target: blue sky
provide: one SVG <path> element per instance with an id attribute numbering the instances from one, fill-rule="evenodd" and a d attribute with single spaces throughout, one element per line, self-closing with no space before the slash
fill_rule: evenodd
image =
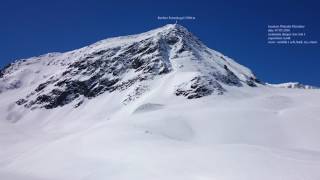
<path id="1" fill-rule="evenodd" d="M 320 86 L 320 44 L 314 45 L 267 45 L 266 40 L 267 24 L 302 24 L 307 26 L 305 30 L 310 39 L 320 41 L 320 3 L 315 0 L 289 0 L 247 1 L 206 0 L 182 1 L 163 0 L 153 1 L 142 0 L 128 1 L 112 0 L 108 1 L 98 0 L 50 0 L 9 0 L 2 0 L 0 7 L 0 68 L 16 59 L 35 56 L 50 52 L 62 52 L 79 48 L 109 37 L 140 33 L 175 21 L 157 20 L 157 16 L 193 16 L 197 19 L 178 22 L 186 27 L 203 41 L 207 46 L 233 58 L 240 63 L 251 68 L 260 79 L 267 82 L 277 83 L 291 81 L 297 81 L 307 84 Z"/>

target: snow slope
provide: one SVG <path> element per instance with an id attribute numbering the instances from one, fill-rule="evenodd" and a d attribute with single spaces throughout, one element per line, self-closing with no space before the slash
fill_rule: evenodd
<path id="1" fill-rule="evenodd" d="M 94 180 L 110 179 L 114 180 L 141 179 L 204 180 L 208 179 L 231 180 L 281 180 L 285 179 L 296 180 L 320 180 L 320 110 L 320 91 L 316 89 L 294 89 L 273 87 L 259 83 L 250 70 L 217 52 L 209 49 L 183 28 L 175 25 L 168 25 L 161 28 L 137 35 L 108 39 L 78 50 L 64 53 L 55 53 L 29 59 L 25 61 L 18 61 L 5 70 L 0 83 L 0 179 L 17 180 Z M 29 101 L 42 95 L 47 94 L 56 87 L 53 82 L 38 92 L 33 90 L 53 76 L 61 80 L 86 81 L 82 79 L 92 78 L 93 74 L 72 75 L 60 76 L 71 67 L 71 71 L 78 72 L 78 67 L 70 66 L 95 52 L 112 48 L 112 46 L 120 47 L 119 54 L 133 43 L 152 38 L 153 44 L 169 37 L 170 41 L 159 44 L 168 45 L 174 36 L 180 40 L 164 49 L 166 53 L 155 52 L 138 54 L 134 51 L 134 55 L 146 60 L 138 70 L 131 66 L 124 66 L 123 72 L 115 76 L 121 83 L 138 76 L 147 78 L 113 91 L 104 91 L 91 98 L 80 93 L 79 98 L 53 108 L 45 108 L 40 102 L 31 108 L 15 103 L 18 99 L 25 98 Z M 209 86 L 215 90 L 212 94 L 204 94 L 190 88 L 196 82 L 201 88 Z M 192 41 L 184 44 L 192 48 L 178 54 L 180 42 L 187 40 Z M 154 53 L 165 58 L 155 61 L 146 57 Z M 222 94 L 215 95 L 216 89 L 215 82 L 223 88 Z M 100 56 L 96 54 L 90 62 L 97 62 Z M 67 87 L 61 87 L 62 92 L 69 92 Z M 35 92 L 28 100 L 25 95 Z M 161 72 L 162 67 L 167 67 L 168 71 Z M 81 100 L 81 105 L 74 107 Z M 195 77 L 206 77 L 199 80 Z M 138 86 L 140 93 L 136 94 Z"/>

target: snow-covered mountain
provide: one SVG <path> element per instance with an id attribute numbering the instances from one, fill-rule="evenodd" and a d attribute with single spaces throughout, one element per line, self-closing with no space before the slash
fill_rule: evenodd
<path id="1" fill-rule="evenodd" d="M 174 24 L 170 24 L 163 27 L 140 34 L 106 39 L 80 49 L 63 53 L 51 53 L 41 56 L 16 61 L 0 71 L 0 179 L 17 180 L 58 180 L 141 179 L 175 179 L 192 180 L 213 179 L 230 180 L 299 179 L 316 180 L 320 179 L 320 118 L 320 93 L 319 89 L 277 88 L 282 86 L 261 83 L 250 70 L 224 55 L 207 47 L 184 27 Z"/>
<path id="2" fill-rule="evenodd" d="M 226 91 L 224 86 L 250 86 L 255 87 L 259 82 L 250 70 L 240 65 L 229 58 L 219 53 L 208 48 L 182 26 L 171 24 L 142 34 L 108 39 L 80 49 L 65 53 L 53 53 L 25 60 L 20 60 L 1 71 L 2 75 L 0 87 L 1 92 L 15 88 L 31 90 L 17 100 L 17 104 L 28 108 L 43 107 L 49 109 L 71 103 L 78 107 L 86 99 L 93 98 L 106 92 L 111 93 L 118 90 L 127 92 L 124 102 L 133 100 L 144 94 L 147 90 L 153 88 L 149 85 L 156 79 L 162 79 L 169 74 L 174 74 L 179 80 L 172 85 L 176 86 L 175 93 L 178 96 L 184 96 L 190 99 L 197 98 L 213 94 L 222 94 Z"/>
<path id="3" fill-rule="evenodd" d="M 318 87 L 308 85 L 302 84 L 298 82 L 288 82 L 288 83 L 272 84 L 268 84 L 268 83 L 266 84 L 273 87 L 286 88 L 290 88 L 305 89 L 318 89 Z"/>

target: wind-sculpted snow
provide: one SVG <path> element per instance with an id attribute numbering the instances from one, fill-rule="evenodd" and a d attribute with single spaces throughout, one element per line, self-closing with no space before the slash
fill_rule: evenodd
<path id="1" fill-rule="evenodd" d="M 134 113 L 142 113 L 146 112 L 159 110 L 165 107 L 163 106 L 165 105 L 159 104 L 150 103 L 146 103 L 139 106 L 139 107 L 135 109 Z"/>

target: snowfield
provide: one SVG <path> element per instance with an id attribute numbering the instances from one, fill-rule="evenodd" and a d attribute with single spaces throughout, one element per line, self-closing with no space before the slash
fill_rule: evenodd
<path id="1" fill-rule="evenodd" d="M 265 179 L 316 180 L 320 178 L 320 132 L 320 113 L 319 108 L 320 92 L 316 90 L 284 89 L 267 88 L 258 88 L 235 89 L 232 93 L 222 96 L 211 96 L 199 99 L 191 100 L 170 97 L 165 94 L 153 94 L 133 104 L 113 109 L 112 98 L 107 95 L 100 98 L 109 100 L 102 101 L 95 99 L 76 110 L 70 111 L 72 107 L 60 108 L 53 110 L 36 110 L 24 120 L 14 123 L 5 120 L 1 121 L 0 152 L 0 179 L 24 180 L 51 179 L 63 180 L 78 179 L 162 179 L 213 179 L 232 180 Z M 0 99 L 10 99 L 10 94 L 4 95 Z"/>
<path id="2" fill-rule="evenodd" d="M 218 57 L 214 58 L 208 53 L 205 65 L 194 62 L 186 53 L 174 62 L 174 51 L 170 51 L 168 56 L 171 70 L 166 73 L 156 75 L 151 79 L 134 84 L 125 89 L 102 93 L 93 98 L 82 97 L 80 106 L 75 106 L 77 99 L 53 108 L 30 108 L 19 105 L 16 101 L 32 91 L 51 76 L 63 73 L 68 63 L 76 62 L 78 57 L 95 50 L 130 43 L 134 41 L 152 37 L 165 29 L 171 29 L 173 24 L 139 35 L 109 39 L 73 52 L 49 54 L 38 58 L 33 58 L 13 67 L 9 73 L 4 75 L 0 83 L 0 180 L 150 180 L 301 180 L 320 180 L 320 89 L 312 89 L 281 88 L 269 85 L 245 83 L 249 77 L 254 77 L 250 70 L 217 52 L 210 51 Z M 206 75 L 213 69 L 220 73 L 232 78 L 225 81 L 216 78 L 197 82 L 211 85 L 212 81 L 221 84 L 223 94 L 206 94 L 200 98 L 188 98 L 174 94 L 179 86 L 201 73 Z M 134 78 L 140 71 L 133 71 L 129 68 L 119 82 Z M 127 96 L 132 94 L 132 90 L 141 86 L 146 88 L 141 93 L 132 95 L 133 99 L 128 101 Z M 44 88 L 39 94 L 49 92 L 55 85 Z M 60 63 L 50 66 L 43 66 L 51 61 Z M 210 57 L 215 63 L 208 66 Z M 226 63 L 229 68 L 223 68 Z"/>

